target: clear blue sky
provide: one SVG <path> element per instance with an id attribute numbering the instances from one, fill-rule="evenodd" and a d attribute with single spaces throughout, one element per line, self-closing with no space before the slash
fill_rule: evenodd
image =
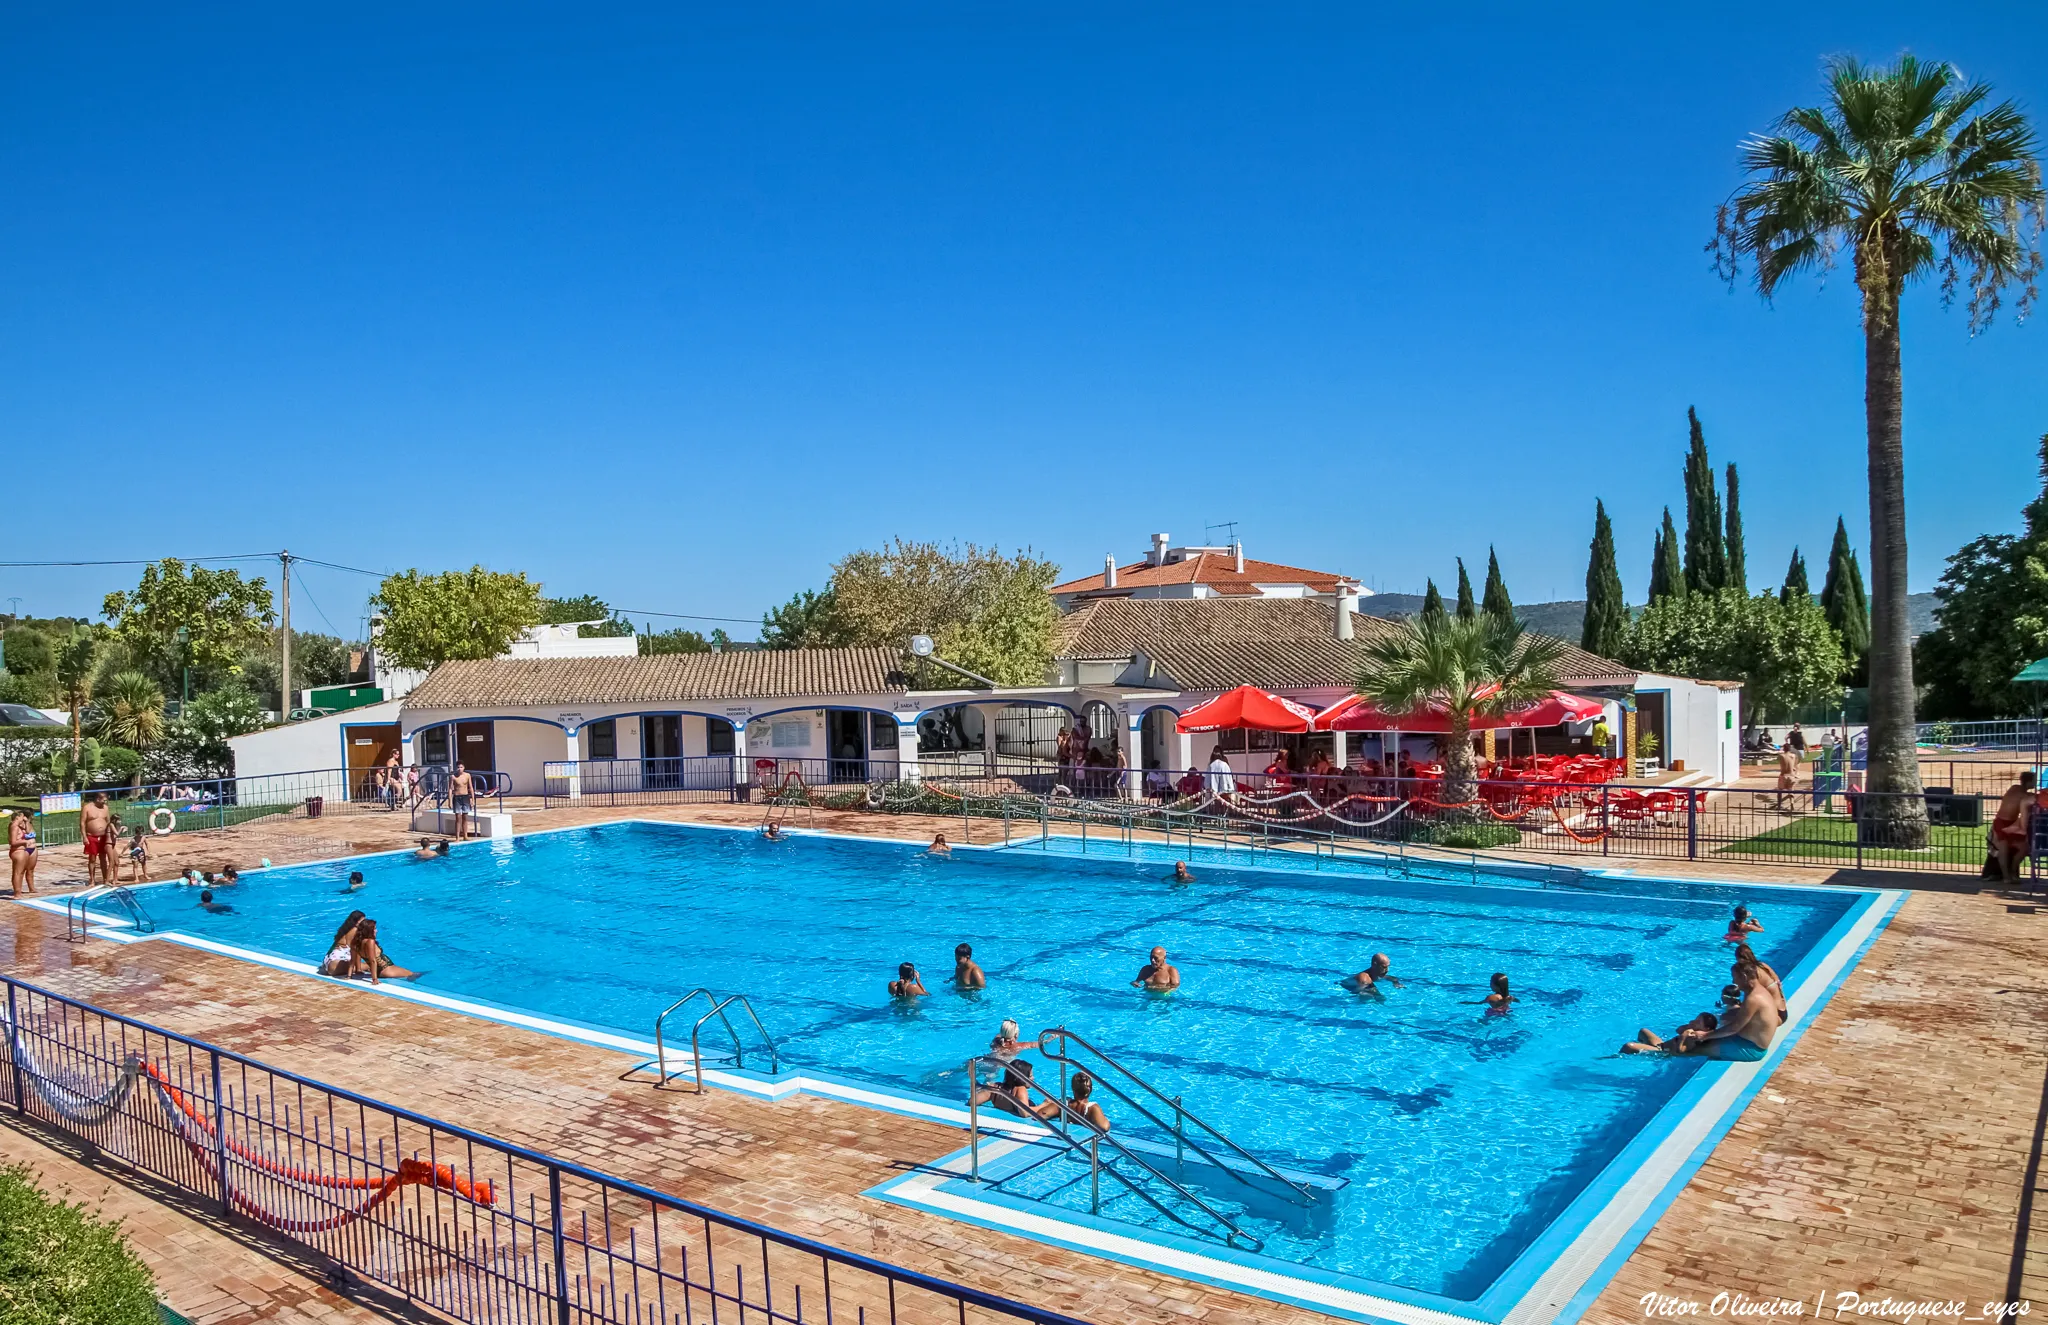
<path id="1" fill-rule="evenodd" d="M 1377 588 L 1411 591 L 1496 544 L 1518 600 L 1580 597 L 1595 495 L 1615 514 L 1625 582 L 1640 596 L 1661 506 L 1679 503 L 1685 407 L 1698 405 L 1716 463 L 1740 463 L 1753 580 L 1775 585 L 1795 541 L 1819 563 L 1839 511 L 1865 544 L 1861 353 L 1847 272 L 1792 288 L 1773 309 L 1714 280 L 1703 251 L 1744 135 L 1817 92 L 1823 55 L 1945 57 L 2048 118 L 2048 21 L 2038 4 L 1850 4 L 1666 18 L 1626 5 L 1560 19 L 1518 8 L 1369 15 L 1366 6 L 752 5 L 623 16 L 588 6 L 27 6 L 0 10 L 0 441 L 11 472 L 0 559 L 211 554 L 277 548 L 371 568 L 489 564 L 627 606 L 747 618 L 823 576 L 837 554 L 896 535 L 1034 546 L 1078 573 L 1234 518 L 1253 555 L 1355 573 Z M 1978 338 L 1923 290 L 1906 310 L 1907 434 L 1914 589 L 1968 536 L 2015 525 L 2048 423 L 2048 316 Z M 0 571 L 0 595 L 35 613 L 90 610 L 133 571 Z M 304 583 L 328 621 L 352 634 L 370 582 L 314 569 Z"/>

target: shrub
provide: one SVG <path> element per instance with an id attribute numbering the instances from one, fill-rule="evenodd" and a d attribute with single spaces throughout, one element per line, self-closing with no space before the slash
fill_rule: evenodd
<path id="1" fill-rule="evenodd" d="M 1407 840 L 1457 849 L 1482 849 L 1519 843 L 1521 834 L 1517 828 L 1508 824 L 1484 822 L 1468 823 L 1428 823 L 1417 829 Z"/>
<path id="2" fill-rule="evenodd" d="M 152 1274 L 126 1243 L 116 1224 L 93 1215 L 82 1206 L 57 1201 L 36 1189 L 27 1166 L 0 1169 L 0 1320 L 23 1325 L 160 1325 Z"/>

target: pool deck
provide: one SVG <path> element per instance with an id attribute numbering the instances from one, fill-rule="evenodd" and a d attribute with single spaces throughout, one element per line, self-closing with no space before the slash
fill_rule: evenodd
<path id="1" fill-rule="evenodd" d="M 1839 1295 L 1964 1301 L 1968 1320 L 2019 1276 L 2019 1297 L 2048 1291 L 2048 1221 L 2017 1237 L 2048 1072 L 2048 914 L 2017 913 L 1958 876 L 1929 876 L 1582 1319 L 1645 1320 L 1644 1295 L 1667 1294 L 1710 1316 L 1716 1293 L 1799 1299 L 1832 1319 Z M 1309 1321 L 1320 1315 L 864 1198 L 861 1192 L 960 1145 L 958 1130 L 807 1095 L 771 1104 L 717 1091 L 700 1098 L 620 1081 L 623 1055 L 168 944 L 64 943 L 58 917 L 0 906 L 0 965 L 17 976 L 316 1077 L 857 1251 L 1096 1321 Z M 205 1322 L 363 1318 L 375 1305 L 346 1301 L 203 1219 L 108 1186 L 107 1174 L 50 1148 L 0 1114 L 0 1160 L 43 1154 L 38 1167 L 134 1221 L 142 1254 L 159 1268 L 170 1303 Z M 403 823 L 367 816 L 263 822 L 160 842 L 163 869 L 309 860 L 403 846 Z M 521 831 L 626 817 L 754 825 L 758 807 L 702 805 L 521 813 Z M 1612 858 L 1647 872 L 1822 885 L 1828 871 Z M 960 841 L 961 820 L 819 812 L 817 827 L 926 839 L 939 830 Z M 206 1237 L 224 1240 L 217 1272 L 194 1279 L 192 1251 Z M 43 887 L 72 865 L 77 848 L 54 848 Z M 1945 1319 L 1869 1308 L 1844 1320 Z"/>

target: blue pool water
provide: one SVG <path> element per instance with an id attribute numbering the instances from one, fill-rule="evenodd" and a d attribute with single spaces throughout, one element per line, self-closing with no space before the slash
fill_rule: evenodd
<path id="1" fill-rule="evenodd" d="M 1347 1181 L 1324 1217 L 1305 1225 L 1236 1206 L 1269 1257 L 1464 1300 L 1483 1292 L 1702 1065 L 1614 1051 L 1643 1024 L 1664 1032 L 1711 1004 L 1727 977 L 1726 917 L 1734 900 L 1749 900 L 1767 926 L 1755 947 L 1789 979 L 1860 893 L 1602 882 L 1627 893 L 1435 882 L 1370 873 L 1293 873 L 1201 863 L 1194 886 L 1174 886 L 1159 861 L 1049 855 L 1027 848 L 933 858 L 901 844 L 804 837 L 772 844 L 755 835 L 661 824 L 624 823 L 459 846 L 445 861 L 386 856 L 258 872 L 225 895 L 235 913 L 210 915 L 177 885 L 141 890 L 160 927 L 275 954 L 317 962 L 341 917 L 358 905 L 375 917 L 392 959 L 426 973 L 419 986 L 650 1038 L 654 1015 L 694 985 L 747 992 L 790 1063 L 959 1103 L 963 1063 L 1011 1016 L 1029 1033 L 1063 1023 L 1112 1053 L 1271 1163 Z M 1127 987 L 1152 943 L 1166 945 L 1185 982 L 1168 997 Z M 1384 950 L 1407 987 L 1364 999 L 1335 985 Z M 971 941 L 990 988 L 961 995 L 943 984 L 957 941 Z M 934 995 L 913 1006 L 892 1005 L 883 988 L 901 960 L 916 961 Z M 1480 1007 L 1492 971 L 1507 970 L 1522 1001 L 1505 1017 Z M 338 893 L 351 867 L 365 870 L 370 886 L 352 898 Z"/>

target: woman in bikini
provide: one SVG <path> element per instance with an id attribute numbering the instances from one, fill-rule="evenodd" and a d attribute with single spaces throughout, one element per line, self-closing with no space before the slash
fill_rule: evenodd
<path id="1" fill-rule="evenodd" d="M 357 976 L 367 975 L 373 984 L 381 983 L 384 976 L 404 980 L 418 979 L 418 974 L 391 962 L 382 950 L 377 937 L 376 922 L 365 916 L 357 925 L 350 945 L 354 971 Z"/>
<path id="2" fill-rule="evenodd" d="M 353 955 L 352 947 L 355 930 L 366 914 L 360 910 L 352 910 L 336 932 L 329 949 L 321 964 L 320 973 L 331 977 L 346 978 L 354 974 Z"/>
<path id="3" fill-rule="evenodd" d="M 1745 943 L 1749 934 L 1762 931 L 1764 926 L 1752 917 L 1745 905 L 1737 905 L 1734 909 L 1724 941 L 1738 943 Z"/>
<path id="4" fill-rule="evenodd" d="M 1735 988 L 1744 988 L 1743 975 L 1745 969 L 1753 973 L 1755 987 L 1769 999 L 1777 1014 L 1779 1025 L 1788 1020 L 1789 1010 L 1778 973 L 1767 964 L 1758 959 L 1747 943 L 1737 946 L 1731 975 Z"/>
<path id="5" fill-rule="evenodd" d="M 8 845 L 12 894 L 18 896 L 34 892 L 34 876 L 37 860 L 36 834 L 33 827 L 33 822 L 26 812 L 17 810 L 10 819 Z"/>

